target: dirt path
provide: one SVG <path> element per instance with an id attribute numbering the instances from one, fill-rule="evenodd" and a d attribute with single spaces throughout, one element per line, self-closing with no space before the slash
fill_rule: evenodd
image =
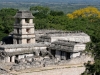
<path id="1" fill-rule="evenodd" d="M 79 75 L 83 72 L 85 71 L 85 67 L 81 64 L 77 65 L 71 65 L 57 66 L 47 67 L 39 68 L 35 68 L 34 70 L 34 68 L 22 70 L 18 72 L 12 71 L 14 72 L 10 72 L 13 74 L 20 75 Z"/>

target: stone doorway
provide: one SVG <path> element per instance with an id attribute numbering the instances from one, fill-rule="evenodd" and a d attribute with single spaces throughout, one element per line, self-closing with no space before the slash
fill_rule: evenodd
<path id="1" fill-rule="evenodd" d="M 51 50 L 51 54 L 55 57 L 55 50 Z"/>
<path id="2" fill-rule="evenodd" d="M 70 52 L 66 52 L 66 60 L 70 59 Z"/>

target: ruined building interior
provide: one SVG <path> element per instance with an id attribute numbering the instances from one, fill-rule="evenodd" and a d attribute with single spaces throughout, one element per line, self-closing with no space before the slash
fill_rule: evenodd
<path id="1" fill-rule="evenodd" d="M 13 70 L 17 70 L 24 69 L 30 66 L 31 67 L 43 67 L 53 65 L 67 64 L 68 61 L 73 59 L 74 58 L 81 58 L 86 47 L 86 43 L 91 41 L 89 36 L 85 33 L 80 31 L 70 31 L 52 30 L 35 30 L 35 26 L 33 22 L 34 17 L 30 11 L 18 11 L 14 17 L 15 17 L 14 30 L 12 34 L 10 35 L 13 39 L 13 43 L 11 44 L 4 42 L 0 45 L 0 62 L 3 63 L 13 63 L 13 65 L 8 69 Z M 20 67 L 21 66 L 23 67 Z"/>

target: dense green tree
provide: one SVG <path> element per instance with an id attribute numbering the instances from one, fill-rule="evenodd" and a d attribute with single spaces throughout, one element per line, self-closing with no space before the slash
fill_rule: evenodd
<path id="1" fill-rule="evenodd" d="M 32 11 L 34 16 L 36 16 L 36 17 L 41 19 L 42 18 L 46 18 L 48 14 L 49 10 L 49 8 L 48 7 L 36 6 L 32 6 L 31 8 L 30 6 L 30 11 Z"/>
<path id="2" fill-rule="evenodd" d="M 2 37 L 3 37 L 8 35 L 13 29 L 14 20 L 14 16 L 18 10 L 19 9 L 8 8 L 4 8 L 0 10 L 0 37 L 1 35 L 0 39 L 1 41 Z"/>
<path id="3" fill-rule="evenodd" d="M 60 11 L 56 11 L 52 10 L 50 11 L 50 15 L 55 16 L 60 16 L 64 15 L 64 12 Z"/>

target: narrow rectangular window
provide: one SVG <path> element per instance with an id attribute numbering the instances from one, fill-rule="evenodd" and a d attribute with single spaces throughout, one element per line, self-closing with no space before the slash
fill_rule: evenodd
<path id="1" fill-rule="evenodd" d="M 28 27 L 26 30 L 27 33 L 30 33 L 30 29 Z"/>
<path id="2" fill-rule="evenodd" d="M 29 23 L 29 20 L 31 19 L 25 18 L 25 22 L 28 23 Z"/>
<path id="3" fill-rule="evenodd" d="M 17 34 L 19 34 L 19 28 L 17 28 Z"/>
<path id="4" fill-rule="evenodd" d="M 30 39 L 27 39 L 27 43 L 30 43 Z"/>
<path id="5" fill-rule="evenodd" d="M 17 39 L 17 44 L 19 44 L 19 39 Z"/>

